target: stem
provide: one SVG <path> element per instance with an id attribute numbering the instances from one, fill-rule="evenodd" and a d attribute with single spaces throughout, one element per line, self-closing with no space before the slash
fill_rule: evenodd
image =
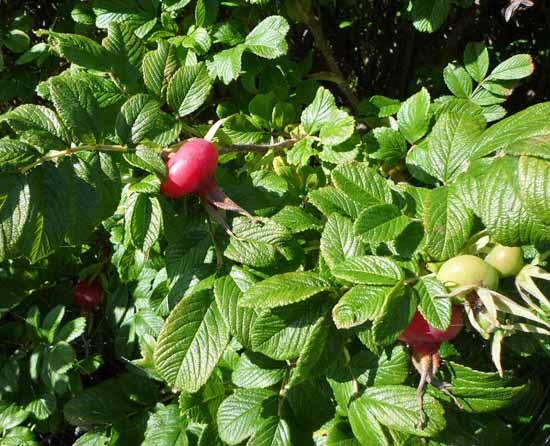
<path id="1" fill-rule="evenodd" d="M 402 68 L 399 80 L 399 91 L 402 98 L 406 95 L 408 83 L 410 67 L 414 50 L 415 40 L 415 36 L 416 34 L 413 28 L 407 23 L 407 37 L 403 60 Z"/>
<path id="2" fill-rule="evenodd" d="M 51 161 L 62 157 L 67 156 L 83 151 L 94 151 L 117 152 L 126 152 L 129 150 L 127 147 L 119 145 L 81 145 L 83 146 L 73 147 L 61 150 L 52 150 L 50 151 L 40 158 L 32 163 L 20 169 L 19 173 L 24 173 L 48 161 Z"/>
<path id="3" fill-rule="evenodd" d="M 280 418 L 282 418 L 284 414 L 284 402 L 286 398 L 289 389 L 288 385 L 288 381 L 290 372 L 290 369 L 287 369 L 284 376 L 278 396 L 279 396 L 277 413 Z"/>
<path id="4" fill-rule="evenodd" d="M 219 154 L 223 154 L 235 152 L 240 152 L 247 153 L 252 152 L 261 153 L 265 153 L 271 150 L 282 150 L 291 147 L 301 139 L 296 138 L 293 138 L 272 144 L 237 144 L 226 147 L 221 147 L 217 150 Z M 169 146 L 160 153 L 163 158 L 176 151 L 181 147 L 182 143 L 178 142 Z"/>
<path id="5" fill-rule="evenodd" d="M 299 141 L 296 137 L 291 139 L 285 140 L 277 143 L 269 144 L 237 144 L 227 147 L 223 147 L 219 149 L 219 154 L 234 152 L 250 152 L 265 153 L 271 150 L 280 150 L 291 147 Z"/>
<path id="6" fill-rule="evenodd" d="M 215 249 L 216 257 L 216 262 L 217 268 L 219 271 L 223 265 L 223 258 L 222 254 L 221 249 L 216 238 L 215 237 L 210 217 L 211 216 L 207 214 L 207 221 L 208 231 L 213 243 Z"/>
<path id="7" fill-rule="evenodd" d="M 352 394 L 349 401 L 353 401 L 355 398 L 359 396 L 359 385 L 355 375 L 353 373 L 351 366 L 351 357 L 347 348 L 343 347 L 345 348 L 343 350 L 346 361 L 346 367 L 350 368 L 350 372 L 352 379 Z"/>
<path id="8" fill-rule="evenodd" d="M 201 133 L 191 126 L 187 124 L 183 121 L 181 121 L 182 128 L 189 134 L 195 137 L 202 138 L 203 136 Z"/>
<path id="9" fill-rule="evenodd" d="M 335 58 L 329 43 L 325 35 L 320 22 L 320 17 L 314 17 L 313 14 L 305 13 L 303 17 L 304 22 L 311 31 L 315 42 L 315 44 L 321 53 L 330 71 L 334 73 L 336 77 L 335 81 L 342 92 L 355 110 L 358 110 L 359 100 L 355 94 L 349 86 L 346 78 L 342 72 Z"/>

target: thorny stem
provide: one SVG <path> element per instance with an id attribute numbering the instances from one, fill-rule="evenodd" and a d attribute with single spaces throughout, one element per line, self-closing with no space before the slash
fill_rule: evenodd
<path id="1" fill-rule="evenodd" d="M 119 145 L 83 145 L 81 146 L 73 147 L 61 150 L 52 150 L 50 151 L 40 158 L 32 163 L 20 169 L 20 173 L 24 173 L 44 163 L 45 162 L 55 160 L 55 159 L 70 155 L 83 151 L 95 151 L 118 152 L 128 152 L 129 150 L 127 147 Z"/>
<path id="2" fill-rule="evenodd" d="M 83 151 L 118 152 L 124 153 L 132 151 L 133 149 L 120 145 L 113 145 L 100 144 L 96 145 L 84 145 L 58 150 L 51 150 L 43 156 L 31 163 L 19 169 L 19 173 L 25 173 L 46 162 L 51 161 Z M 271 144 L 238 144 L 227 147 L 223 147 L 219 149 L 219 154 L 234 152 L 250 152 L 265 153 L 271 150 L 280 150 L 291 147 L 300 140 L 296 138 L 285 140 Z M 166 155 L 179 149 L 182 143 L 178 142 L 169 146 L 161 152 L 161 156 Z M 196 135 L 200 137 L 201 135 L 195 132 Z"/>
<path id="3" fill-rule="evenodd" d="M 219 154 L 234 152 L 251 152 L 264 153 L 270 150 L 280 150 L 291 147 L 299 141 L 296 137 L 291 139 L 285 140 L 277 143 L 269 144 L 236 144 L 229 147 L 223 147 L 219 149 Z"/>

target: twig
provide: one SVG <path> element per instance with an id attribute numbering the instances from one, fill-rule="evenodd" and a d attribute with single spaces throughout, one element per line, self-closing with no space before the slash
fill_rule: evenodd
<path id="1" fill-rule="evenodd" d="M 226 153 L 237 152 L 251 152 L 264 153 L 270 150 L 280 150 L 291 147 L 297 143 L 299 139 L 294 138 L 271 144 L 237 144 L 227 147 L 222 147 L 218 150 L 220 154 Z"/>
<path id="2" fill-rule="evenodd" d="M 52 161 L 62 157 L 71 155 L 83 151 L 121 152 L 128 152 L 133 150 L 125 146 L 119 145 L 108 145 L 101 144 L 97 145 L 83 145 L 60 150 L 51 150 L 35 161 L 19 169 L 19 173 L 25 173 L 34 168 L 48 161 Z M 239 144 L 226 147 L 220 147 L 219 154 L 235 152 L 250 152 L 265 153 L 271 150 L 281 150 L 285 148 L 291 147 L 300 140 L 296 138 L 286 140 L 271 144 Z M 180 148 L 182 143 L 178 142 L 169 146 L 161 151 L 160 155 L 165 159 L 171 153 L 176 151 Z"/>
<path id="3" fill-rule="evenodd" d="M 307 27 L 311 30 L 315 43 L 315 44 L 323 56 L 329 70 L 336 75 L 337 80 L 334 80 L 342 92 L 355 110 L 357 110 L 360 101 L 350 87 L 346 78 L 340 68 L 335 58 L 329 43 L 322 28 L 320 20 L 320 15 L 317 17 L 310 13 L 304 13 L 302 17 Z"/>
<path id="4" fill-rule="evenodd" d="M 399 81 L 399 88 L 400 96 L 402 97 L 406 96 L 408 83 L 410 66 L 414 49 L 415 42 L 415 38 L 416 34 L 413 28 L 409 25 L 407 28 L 407 35 L 404 53 L 403 58 L 403 62 L 400 76 Z"/>
<path id="5" fill-rule="evenodd" d="M 278 408 L 277 415 L 282 418 L 284 414 L 284 403 L 286 399 L 287 395 L 289 389 L 288 382 L 290 371 L 290 369 L 287 369 L 284 376 L 280 389 L 278 396 L 279 397 L 278 402 Z"/>
<path id="6" fill-rule="evenodd" d="M 207 212 L 207 218 L 206 220 L 209 234 L 214 245 L 216 256 L 216 264 L 218 271 L 223 265 L 223 256 L 221 248 L 215 236 L 213 227 L 210 218 L 210 216 Z"/>
<path id="7" fill-rule="evenodd" d="M 25 166 L 19 170 L 20 173 L 24 173 L 45 162 L 54 160 L 58 158 L 74 154 L 83 151 L 95 151 L 118 152 L 126 152 L 130 150 L 127 147 L 119 145 L 103 145 L 85 145 L 59 150 L 51 150 L 43 156 L 29 165 Z"/>

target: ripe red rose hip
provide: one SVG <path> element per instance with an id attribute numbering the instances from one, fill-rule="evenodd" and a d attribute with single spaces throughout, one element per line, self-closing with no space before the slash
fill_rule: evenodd
<path id="1" fill-rule="evenodd" d="M 167 180 L 161 184 L 161 192 L 168 197 L 177 198 L 192 194 L 197 194 L 215 208 L 236 212 L 253 219 L 252 215 L 232 200 L 217 186 L 215 176 L 217 165 L 218 156 L 216 148 L 208 140 L 195 138 L 184 143 L 177 152 L 170 155 L 166 163 L 167 171 Z M 216 212 L 211 207 L 207 207 L 211 216 L 215 218 L 225 229 L 228 233 L 232 234 L 222 215 Z"/>
<path id="2" fill-rule="evenodd" d="M 423 424 L 422 397 L 425 385 L 431 383 L 450 396 L 458 404 L 455 398 L 447 389 L 447 384 L 437 380 L 433 377 L 438 371 L 440 363 L 439 348 L 442 342 L 450 340 L 456 337 L 461 330 L 463 323 L 462 308 L 457 305 L 453 305 L 450 326 L 445 330 L 440 330 L 430 326 L 418 310 L 409 324 L 399 338 L 400 340 L 409 344 L 412 350 L 412 362 L 419 373 L 421 378 L 417 391 L 417 397 L 418 403 L 421 413 L 421 421 Z"/>
<path id="3" fill-rule="evenodd" d="M 103 289 L 98 281 L 79 281 L 74 288 L 74 304 L 78 306 L 83 310 L 90 312 L 96 309 L 101 305 L 103 296 Z"/>
<path id="4" fill-rule="evenodd" d="M 419 311 L 416 312 L 412 320 L 407 327 L 404 332 L 400 335 L 399 339 L 407 343 L 414 349 L 420 349 L 427 352 L 430 351 L 434 353 L 438 351 L 441 343 L 452 339 L 457 336 L 461 329 L 463 324 L 462 312 L 459 306 L 454 305 L 452 309 L 451 321 L 449 327 L 443 331 L 430 326 Z"/>
<path id="5" fill-rule="evenodd" d="M 167 196 L 174 198 L 178 198 L 190 194 L 195 193 L 199 195 L 205 195 L 212 189 L 216 187 L 215 176 L 217 165 L 218 156 L 217 151 L 213 144 L 203 139 L 191 139 L 183 144 L 178 151 L 171 155 L 166 163 L 167 169 L 167 179 L 161 186 L 161 192 Z"/>

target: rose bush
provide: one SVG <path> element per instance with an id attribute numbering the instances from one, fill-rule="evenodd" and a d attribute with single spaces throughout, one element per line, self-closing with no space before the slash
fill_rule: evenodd
<path id="1" fill-rule="evenodd" d="M 0 119 L 0 394 L 0 445 L 214 446 L 219 445 L 498 445 L 545 444 L 550 424 L 548 257 L 550 242 L 550 103 L 542 74 L 550 55 L 538 46 L 548 36 L 542 23 L 516 38 L 508 36 L 535 12 L 528 5 L 509 4 L 502 13 L 469 1 L 412 0 L 383 6 L 371 1 L 72 0 L 6 6 L 0 38 L 0 82 L 3 98 Z M 492 23 L 483 43 L 483 19 Z"/>

